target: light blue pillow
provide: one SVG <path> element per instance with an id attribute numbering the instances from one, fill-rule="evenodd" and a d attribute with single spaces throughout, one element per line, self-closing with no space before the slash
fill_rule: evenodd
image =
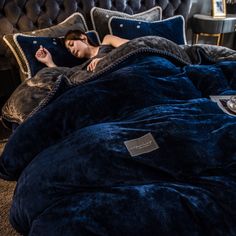
<path id="1" fill-rule="evenodd" d="M 109 26 L 110 34 L 123 38 L 131 40 L 132 39 L 145 36 L 152 36 L 150 35 L 162 37 L 172 41 L 179 45 L 186 44 L 185 25 L 185 21 L 182 15 L 176 16 L 159 21 L 150 22 L 146 21 L 129 19 L 126 19 L 118 17 L 112 17 L 109 21 Z"/>

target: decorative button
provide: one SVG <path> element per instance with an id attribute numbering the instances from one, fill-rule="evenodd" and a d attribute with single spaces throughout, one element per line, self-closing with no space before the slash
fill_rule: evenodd
<path id="1" fill-rule="evenodd" d="M 139 29 L 140 27 L 140 25 L 137 25 L 136 28 Z"/>
<path id="2" fill-rule="evenodd" d="M 120 24 L 121 29 L 123 26 L 123 24 Z"/>
<path id="3" fill-rule="evenodd" d="M 37 41 L 35 40 L 34 39 L 33 44 L 37 44 Z"/>

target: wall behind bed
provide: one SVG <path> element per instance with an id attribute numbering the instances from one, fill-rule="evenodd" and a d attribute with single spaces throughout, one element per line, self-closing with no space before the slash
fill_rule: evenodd
<path id="1" fill-rule="evenodd" d="M 95 6 L 107 9 L 133 14 L 139 13 L 149 9 L 155 6 L 161 6 L 163 10 L 163 19 L 171 16 L 180 14 L 187 18 L 191 4 L 191 0 L 114 0 L 6 0 L 0 0 L 0 79 L 0 101 L 4 95 L 8 96 L 20 82 L 18 70 L 18 66 L 14 58 L 4 42 L 2 38 L 5 34 L 9 34 L 36 30 L 52 26 L 61 22 L 73 13 L 78 12 L 82 13 L 84 16 L 90 29 L 93 27 L 90 19 L 90 10 Z"/>

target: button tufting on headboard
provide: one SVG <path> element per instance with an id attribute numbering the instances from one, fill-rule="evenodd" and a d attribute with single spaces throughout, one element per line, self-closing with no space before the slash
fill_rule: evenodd
<path id="1" fill-rule="evenodd" d="M 112 10 L 115 10 L 131 14 L 135 14 L 149 9 L 155 6 L 161 6 L 163 9 L 163 19 L 177 14 L 181 14 L 186 18 L 190 8 L 191 0 L 6 0 L 0 0 L 0 68 L 8 60 L 3 59 L 6 53 L 6 46 L 2 39 L 2 35 L 6 34 L 18 32 L 31 31 L 36 29 L 45 28 L 57 24 L 62 21 L 74 12 L 79 12 L 84 15 L 90 30 L 92 27 L 90 16 L 90 9 L 95 6 Z"/>
<path id="2" fill-rule="evenodd" d="M 27 0 L 23 1 L 11 0 L 5 1 L 1 0 L 0 3 L 1 16 L 0 21 L 0 27 L 4 26 L 5 30 L 1 29 L 1 33 L 11 33 L 12 27 L 19 31 L 33 30 L 37 28 L 42 28 L 47 27 L 62 21 L 71 14 L 78 11 L 85 15 L 88 21 L 90 22 L 89 16 L 89 12 L 92 7 L 96 6 L 112 10 L 115 10 L 132 14 L 144 11 L 153 7 L 159 4 L 163 9 L 163 16 L 164 18 L 178 14 L 182 14 L 186 18 L 189 8 L 190 0 L 151 0 L 120 0 L 116 1 L 108 0 L 90 0 L 92 1 L 84 0 L 44 0 L 46 1 L 38 0 Z"/>

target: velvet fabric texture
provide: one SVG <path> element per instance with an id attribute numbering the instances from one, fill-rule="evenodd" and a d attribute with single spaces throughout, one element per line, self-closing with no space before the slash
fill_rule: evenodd
<path id="1" fill-rule="evenodd" d="M 122 12 L 111 10 L 101 8 L 97 7 L 92 8 L 90 13 L 93 26 L 93 29 L 98 32 L 101 41 L 102 41 L 105 35 L 110 33 L 109 32 L 109 22 L 110 18 L 115 16 L 118 17 L 125 19 L 133 19 L 140 20 L 153 21 L 157 21 L 162 19 L 162 11 L 161 7 L 157 6 L 146 11 L 136 14 L 127 14 Z"/>
<path id="2" fill-rule="evenodd" d="M 16 63 L 15 61 L 9 53 L 5 44 L 2 39 L 2 36 L 8 34 L 19 33 L 33 31 L 50 27 L 64 21 L 66 18 L 74 13 L 80 13 L 83 15 L 90 31 L 92 28 L 90 13 L 91 8 L 96 7 L 100 7 L 104 9 L 112 10 L 129 14 L 137 14 L 150 9 L 156 6 L 160 6 L 163 10 L 163 17 L 166 18 L 179 14 L 183 15 L 186 20 L 191 6 L 191 0 L 182 0 L 178 1 L 174 0 L 157 0 L 153 1 L 147 0 L 103 0 L 68 0 L 32 1 L 28 3 L 28 1 L 4 0 L 0 0 L 1 19 L 0 24 L 0 67 L 5 70 L 10 68 L 15 69 Z"/>
<path id="3" fill-rule="evenodd" d="M 58 94 L 57 90 L 61 88 L 65 84 L 77 85 L 91 78 L 91 73 L 86 70 L 86 66 L 91 62 L 89 60 L 83 64 L 73 68 L 63 67 L 49 68 L 45 68 L 39 71 L 33 79 L 24 81 L 14 92 L 5 104 L 2 110 L 2 115 L 7 122 L 12 122 L 20 124 L 24 121 L 36 111 L 40 109 L 50 102 L 54 94 Z M 120 47 L 115 49 L 105 57 L 103 54 L 103 59 L 99 62 L 96 68 L 96 73 L 92 73 L 92 77 L 104 70 L 106 71 L 111 66 L 115 65 L 120 61 L 124 59 L 131 54 L 139 52 L 154 51 L 157 53 L 170 57 L 172 60 L 176 60 L 180 63 L 189 63 L 191 62 L 186 52 L 177 45 L 170 41 L 159 37 L 154 37 L 146 36 L 146 37 L 135 39 Z"/>
<path id="4" fill-rule="evenodd" d="M 41 110 L 37 112 L 18 127 L 9 140 L 1 157 L 0 168 L 1 178 L 18 179 L 10 214 L 11 223 L 17 231 L 25 235 L 113 235 L 200 235 L 236 235 L 236 184 L 235 180 L 236 126 L 236 118 L 225 113 L 213 102 L 209 99 L 209 95 L 236 94 L 236 79 L 231 75 L 235 73 L 236 61 L 221 60 L 213 63 L 208 60 L 208 65 L 183 63 L 160 53 L 147 51 L 129 55 L 77 86 L 69 87 Z M 134 157 L 130 156 L 123 142 L 141 137 L 150 132 L 159 146 L 159 148 L 151 152 Z"/>
<path id="5" fill-rule="evenodd" d="M 24 32 L 24 35 L 30 35 L 31 37 L 50 37 L 55 38 L 62 37 L 70 30 L 80 29 L 85 32 L 87 32 L 88 28 L 84 17 L 81 13 L 77 12 L 77 13 L 72 14 L 64 20 L 64 21 L 50 27 L 45 28 L 37 30 L 30 31 Z M 21 48 L 21 45 L 17 40 L 19 33 L 15 33 L 17 34 L 6 34 L 3 38 L 6 44 L 16 59 L 21 70 L 22 74 L 21 79 L 24 80 L 32 76 L 33 76 L 35 71 L 31 71 L 32 69 L 28 64 L 24 54 L 28 46 L 31 50 L 32 49 L 32 45 L 28 44 L 26 48 Z M 34 62 L 36 60 L 32 57 Z M 35 65 L 31 66 L 35 68 Z M 37 41 L 37 38 L 36 39 L 33 41 Z M 26 42 L 27 38 L 25 38 Z M 39 65 L 36 66 L 39 67 Z"/>
<path id="6" fill-rule="evenodd" d="M 109 26 L 110 34 L 121 37 L 121 38 L 132 39 L 140 37 L 152 35 L 155 36 L 159 36 L 170 40 L 180 45 L 182 44 L 186 44 L 185 26 L 185 22 L 183 16 L 175 16 L 161 21 L 151 22 L 143 21 L 141 20 L 125 19 L 118 17 L 111 17 L 109 21 Z"/>
<path id="7" fill-rule="evenodd" d="M 32 36 L 21 34 L 15 34 L 13 39 L 16 46 L 13 50 L 14 50 L 14 55 L 16 56 L 22 71 L 24 71 L 25 65 L 27 69 L 25 72 L 29 78 L 33 77 L 38 71 L 45 67 L 45 65 L 41 63 L 35 58 L 35 54 L 41 45 L 49 50 L 52 55 L 53 60 L 57 66 L 72 67 L 84 63 L 87 59 L 83 58 L 81 59 L 77 58 L 70 53 L 66 48 L 63 41 L 63 37 L 57 38 L 59 37 L 50 37 Z M 89 31 L 85 33 L 89 39 L 95 44 L 93 45 L 99 45 L 100 41 L 96 32 L 94 31 Z"/>

